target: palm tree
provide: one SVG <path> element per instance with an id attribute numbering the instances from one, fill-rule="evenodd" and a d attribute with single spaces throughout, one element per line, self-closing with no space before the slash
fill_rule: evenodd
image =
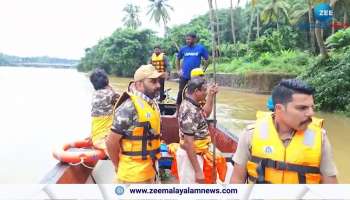
<path id="1" fill-rule="evenodd" d="M 252 4 L 251 13 L 249 25 L 249 28 L 247 38 L 247 43 L 249 43 L 251 35 L 251 34 L 253 23 L 255 12 L 255 6 L 253 5 Z"/>
<path id="2" fill-rule="evenodd" d="M 164 26 L 165 32 L 167 28 L 167 24 L 170 20 L 170 18 L 169 13 L 167 9 L 174 10 L 173 7 L 168 4 L 168 0 L 150 0 L 148 1 L 152 3 L 148 6 L 149 11 L 148 9 L 147 15 L 151 15 L 150 18 L 150 20 L 154 20 L 159 26 L 161 21 L 162 21 Z"/>
<path id="3" fill-rule="evenodd" d="M 314 0 L 303 0 L 305 1 L 300 1 L 294 2 L 293 8 L 294 12 L 291 15 L 290 20 L 291 24 L 296 24 L 302 20 L 303 19 L 304 21 L 306 17 L 308 20 L 308 26 L 310 42 L 310 48 L 312 53 L 315 53 L 316 51 L 315 40 L 316 42 L 315 35 L 314 25 L 315 23 L 313 11 Z"/>
<path id="4" fill-rule="evenodd" d="M 169 9 L 173 11 L 174 10 L 173 7 L 168 4 L 168 0 L 149 0 L 150 4 L 151 3 L 148 7 L 149 11 L 148 9 L 147 15 L 151 15 L 150 18 L 151 22 L 153 19 L 156 23 L 156 24 L 160 25 L 161 20 L 162 21 L 164 26 L 164 35 L 165 35 L 168 29 L 167 24 L 170 20 L 170 18 L 168 10 Z M 171 39 L 178 51 L 179 51 L 179 45 L 172 39 Z"/>
<path id="5" fill-rule="evenodd" d="M 236 39 L 235 28 L 234 15 L 233 0 L 230 0 L 230 8 L 231 24 L 231 31 L 232 35 L 233 43 L 236 44 Z M 237 5 L 239 5 L 240 1 L 241 0 L 238 0 Z M 235 10 L 237 8 L 236 6 Z"/>
<path id="6" fill-rule="evenodd" d="M 122 20 L 125 26 L 133 29 L 137 29 L 141 24 L 141 22 L 138 15 L 140 12 L 140 7 L 132 4 L 128 4 L 124 7 L 123 11 L 127 13 L 126 14 L 123 18 Z"/>
<path id="7" fill-rule="evenodd" d="M 266 24 L 270 23 L 271 22 L 276 22 L 276 27 L 278 31 L 279 28 L 279 22 L 281 17 L 285 17 L 284 18 L 287 23 L 289 23 L 289 16 L 288 11 L 289 5 L 286 1 L 282 0 L 272 0 L 270 4 L 269 3 L 262 12 L 261 15 L 261 20 Z"/>
<path id="8" fill-rule="evenodd" d="M 307 0 L 308 8 L 308 14 L 309 26 L 310 38 L 311 50 L 314 54 L 316 52 L 315 41 L 315 32 L 312 26 L 311 25 L 316 23 L 313 22 L 315 22 L 314 20 L 312 4 L 313 4 L 312 0 Z"/>

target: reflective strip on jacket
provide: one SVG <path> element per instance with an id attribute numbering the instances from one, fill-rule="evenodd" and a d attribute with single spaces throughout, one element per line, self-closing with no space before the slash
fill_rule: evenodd
<path id="1" fill-rule="evenodd" d="M 152 64 L 157 70 L 159 72 L 165 72 L 165 68 L 164 53 L 160 53 L 158 56 L 154 53 L 153 52 L 151 60 Z"/>

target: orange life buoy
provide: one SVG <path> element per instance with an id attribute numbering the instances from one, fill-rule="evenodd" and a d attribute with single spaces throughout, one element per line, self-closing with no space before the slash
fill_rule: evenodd
<path id="1" fill-rule="evenodd" d="M 74 164 L 85 163 L 96 163 L 97 161 L 106 157 L 106 155 L 105 151 L 101 149 L 97 149 L 93 148 L 93 144 L 91 140 L 89 139 L 83 139 L 85 140 L 77 141 L 72 143 L 64 144 L 62 148 L 57 149 L 53 151 L 53 156 L 58 160 L 62 162 Z M 84 150 L 82 151 L 67 151 L 71 148 L 81 148 Z"/>

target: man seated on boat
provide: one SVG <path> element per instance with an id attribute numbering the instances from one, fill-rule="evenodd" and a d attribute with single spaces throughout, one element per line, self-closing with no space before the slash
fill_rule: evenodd
<path id="1" fill-rule="evenodd" d="M 185 183 L 189 184 L 196 183 L 208 183 L 212 183 L 211 177 L 205 177 L 212 175 L 212 171 L 210 170 L 209 174 L 204 174 L 203 169 L 205 160 L 203 157 L 208 155 L 211 142 L 208 125 L 206 119 L 212 113 L 214 95 L 218 94 L 218 89 L 217 85 L 208 85 L 203 77 L 196 77 L 191 79 L 188 83 L 187 95 L 185 97 L 180 106 L 178 118 L 180 139 L 180 148 L 177 149 L 176 153 L 177 171 L 180 183 Z M 206 103 L 202 108 L 198 103 L 207 97 Z M 226 167 L 226 163 L 224 160 L 224 167 Z"/>
<path id="2" fill-rule="evenodd" d="M 124 93 L 120 98 L 116 106 L 112 128 L 110 133 L 106 141 L 107 149 L 109 156 L 115 167 L 117 177 L 116 182 L 124 184 L 131 183 L 155 183 L 156 169 L 156 162 L 160 157 L 160 112 L 155 99 L 158 95 L 160 88 L 160 79 L 164 77 L 164 73 L 160 73 L 151 65 L 143 65 L 136 70 L 134 77 L 134 91 L 131 93 Z"/>
<path id="3" fill-rule="evenodd" d="M 331 147 L 325 131 L 317 120 L 313 120 L 314 110 L 314 98 L 313 100 L 314 89 L 298 79 L 287 79 L 280 82 L 272 91 L 272 100 L 274 107 L 274 112 L 269 114 L 259 115 L 256 123 L 252 126 L 247 128 L 247 131 L 241 135 L 236 152 L 233 159 L 235 163 L 231 183 L 245 183 L 247 179 L 251 182 L 258 183 L 274 183 L 301 184 L 305 183 L 309 184 L 314 183 L 337 183 L 337 170 L 333 159 Z"/>
<path id="4" fill-rule="evenodd" d="M 113 115 L 113 107 L 120 95 L 116 93 L 113 89 L 109 84 L 109 80 L 106 72 L 102 69 L 96 68 L 90 76 L 90 80 L 95 90 L 93 94 L 92 103 L 92 109 L 91 114 L 92 120 L 91 137 L 94 147 L 101 149 L 105 149 L 105 139 L 109 132 L 112 125 Z"/>

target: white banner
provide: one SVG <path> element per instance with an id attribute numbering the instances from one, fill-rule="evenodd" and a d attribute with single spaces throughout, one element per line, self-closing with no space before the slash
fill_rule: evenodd
<path id="1" fill-rule="evenodd" d="M 148 199 L 153 200 L 160 199 L 164 200 L 185 199 L 197 200 L 216 199 L 224 200 L 237 199 L 350 199 L 350 185 L 346 184 L 338 185 L 231 185 L 182 185 L 178 184 L 148 185 L 144 184 L 140 185 L 121 185 L 103 184 L 99 185 L 91 184 L 84 184 L 61 185 L 57 184 L 47 185 L 32 185 L 28 184 L 14 185 L 6 185 L 4 184 L 0 186 L 0 199 L 88 199 L 116 199 L 120 200 L 127 199 Z"/>

